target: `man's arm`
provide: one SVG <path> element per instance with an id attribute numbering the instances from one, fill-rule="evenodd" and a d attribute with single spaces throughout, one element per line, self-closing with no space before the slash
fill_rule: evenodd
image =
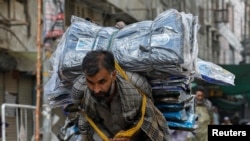
<path id="1" fill-rule="evenodd" d="M 71 93 L 72 102 L 75 104 L 80 104 L 84 95 L 85 88 L 86 90 L 87 88 L 85 77 L 86 76 L 82 75 L 76 79 L 74 83 L 72 88 Z"/>
<path id="2" fill-rule="evenodd" d="M 214 119 L 213 118 L 213 111 L 212 106 L 213 106 L 210 100 L 206 99 L 206 107 L 207 107 L 210 120 L 210 124 L 213 124 Z"/>

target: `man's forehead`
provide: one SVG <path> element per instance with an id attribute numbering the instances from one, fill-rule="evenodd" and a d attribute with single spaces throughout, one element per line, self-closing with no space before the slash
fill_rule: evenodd
<path id="1" fill-rule="evenodd" d="M 203 95 L 203 92 L 202 91 L 198 91 L 197 90 L 196 95 Z"/>

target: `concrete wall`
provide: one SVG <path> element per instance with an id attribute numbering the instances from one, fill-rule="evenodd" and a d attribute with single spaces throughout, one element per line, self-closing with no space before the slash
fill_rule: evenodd
<path id="1" fill-rule="evenodd" d="M 14 51 L 28 51 L 35 52 L 36 50 L 36 43 L 37 23 L 37 1 L 28 1 L 28 4 L 26 8 L 22 3 L 17 2 L 13 3 L 11 3 L 10 13 L 10 17 L 8 18 L 14 19 L 18 23 L 24 23 L 21 25 L 14 25 L 10 27 L 11 31 L 18 37 L 16 38 L 12 33 L 11 35 L 8 31 L 8 36 L 10 40 L 10 43 L 9 48 Z M 7 18 L 8 12 L 6 3 L 2 4 L 3 8 L 0 8 L 1 13 L 3 13 Z M 25 12 L 24 14 L 25 8 L 27 11 L 27 16 L 25 16 Z M 16 40 L 18 38 L 20 41 Z"/>

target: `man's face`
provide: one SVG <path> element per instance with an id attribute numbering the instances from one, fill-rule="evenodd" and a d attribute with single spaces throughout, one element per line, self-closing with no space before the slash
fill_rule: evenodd
<path id="1" fill-rule="evenodd" d="M 104 98 L 109 96 L 109 92 L 111 88 L 112 84 L 116 78 L 116 71 L 110 72 L 106 69 L 102 68 L 96 75 L 92 76 L 86 76 L 87 85 L 91 92 L 91 93 L 95 98 L 100 100 Z"/>
<path id="2" fill-rule="evenodd" d="M 196 99 L 200 101 L 204 99 L 204 93 L 203 92 L 198 90 L 197 92 L 196 90 Z"/>

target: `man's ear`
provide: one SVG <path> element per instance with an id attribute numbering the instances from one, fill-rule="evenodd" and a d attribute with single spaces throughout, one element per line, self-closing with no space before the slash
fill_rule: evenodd
<path id="1" fill-rule="evenodd" d="M 112 79 L 115 80 L 116 80 L 117 70 L 114 70 L 111 75 L 112 75 Z"/>

